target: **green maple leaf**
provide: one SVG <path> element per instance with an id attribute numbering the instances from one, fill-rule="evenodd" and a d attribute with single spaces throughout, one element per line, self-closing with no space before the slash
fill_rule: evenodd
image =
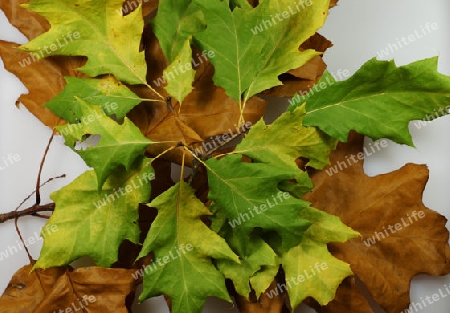
<path id="1" fill-rule="evenodd" d="M 112 76 L 99 79 L 85 79 L 73 77 L 65 77 L 67 84 L 63 91 L 45 105 L 48 108 L 55 114 L 69 123 L 77 123 L 82 117 L 79 101 L 75 98 L 79 98 L 91 104 L 99 105 L 107 115 L 115 115 L 117 119 L 122 119 L 131 109 L 144 100 L 138 97 L 125 86 L 118 81 Z"/>
<path id="2" fill-rule="evenodd" d="M 234 234 L 239 241 L 235 246 L 235 251 L 241 256 L 248 256 L 250 252 L 249 235 L 256 226 L 268 231 L 275 231 L 281 236 L 283 245 L 286 248 L 294 246 L 299 243 L 304 232 L 311 224 L 307 221 L 299 218 L 299 212 L 308 206 L 307 202 L 292 197 L 278 189 L 278 182 L 291 178 L 293 174 L 289 169 L 273 166 L 261 163 L 247 163 L 241 162 L 241 155 L 229 155 L 219 160 L 210 158 L 206 163 L 210 190 L 208 198 L 212 200 L 211 210 L 221 216 L 226 216 Z"/>
<path id="3" fill-rule="evenodd" d="M 280 261 L 277 255 L 277 264 L 272 266 L 263 266 L 260 271 L 254 274 L 250 279 L 250 283 L 255 293 L 255 296 L 259 299 L 263 292 L 265 292 L 274 280 L 276 275 L 278 274 Z"/>
<path id="4" fill-rule="evenodd" d="M 216 261 L 217 268 L 223 273 L 226 278 L 231 279 L 236 290 L 239 294 L 248 298 L 251 291 L 251 286 L 259 294 L 266 290 L 273 280 L 278 270 L 278 256 L 266 242 L 254 234 L 249 237 L 249 255 L 241 257 L 241 264 L 225 259 Z M 232 249 L 239 249 L 240 238 L 235 237 L 231 227 L 227 223 L 219 233 L 225 239 Z M 271 274 L 275 268 L 274 276 L 267 275 L 263 276 L 261 275 L 254 279 L 254 286 L 250 284 L 250 280 L 259 272 L 267 268 L 272 269 Z M 268 269 L 265 273 L 269 273 Z"/>
<path id="5" fill-rule="evenodd" d="M 164 71 L 164 78 L 168 83 L 165 88 L 169 94 L 181 103 L 187 95 L 191 93 L 193 89 L 192 84 L 194 81 L 195 75 L 195 71 L 193 70 L 191 62 L 192 50 L 190 46 L 190 39 L 185 41 L 184 45 L 179 54 L 175 59 L 171 65 Z"/>
<path id="6" fill-rule="evenodd" d="M 158 12 L 152 23 L 154 31 L 158 39 L 164 54 L 170 63 L 172 63 L 180 53 L 184 46 L 187 39 L 197 32 L 201 31 L 205 28 L 205 24 L 202 11 L 195 5 L 194 5 L 192 0 L 165 0 L 159 2 Z"/>
<path id="7" fill-rule="evenodd" d="M 335 297 L 336 290 L 344 278 L 353 274 L 348 264 L 337 259 L 327 250 L 327 243 L 332 242 L 344 242 L 359 235 L 359 234 L 341 222 L 340 218 L 310 207 L 300 213 L 301 217 L 308 220 L 312 223 L 311 227 L 306 231 L 302 241 L 299 245 L 281 254 L 281 262 L 285 272 L 286 282 L 285 290 L 283 286 L 278 286 L 280 292 L 287 290 L 292 308 L 296 308 L 303 300 L 310 296 L 317 300 L 321 305 L 325 305 Z M 271 289 L 266 293 L 271 295 Z"/>
<path id="8" fill-rule="evenodd" d="M 225 280 L 221 273 L 213 266 L 212 259 L 225 259 L 239 262 L 238 258 L 223 239 L 207 227 L 199 217 L 212 214 L 195 196 L 194 190 L 188 185 L 182 181 L 156 198 L 148 205 L 158 209 L 158 214 L 150 229 L 139 257 L 142 257 L 153 251 L 156 258 L 145 270 L 143 292 L 140 297 L 141 301 L 154 296 L 164 294 L 170 297 L 172 301 L 172 313 L 200 313 L 208 296 L 215 296 L 231 302 L 225 284 Z"/>
<path id="9" fill-rule="evenodd" d="M 304 106 L 300 106 L 291 112 L 289 111 L 283 114 L 274 121 L 271 125 L 267 126 L 263 120 L 254 125 L 248 134 L 236 148 L 233 153 L 237 153 L 245 155 L 253 159 L 254 162 L 260 162 L 275 166 L 281 166 L 290 170 L 293 174 L 292 178 L 297 179 L 297 184 L 286 182 L 281 183 L 283 190 L 292 192 L 300 197 L 313 188 L 312 183 L 309 178 L 308 174 L 300 170 L 295 162 L 296 158 L 303 157 L 309 159 L 307 165 L 318 169 L 321 169 L 329 163 L 329 153 L 336 148 L 337 140 L 325 134 L 315 127 L 308 127 L 302 126 L 303 117 L 305 113 Z"/>
<path id="10" fill-rule="evenodd" d="M 109 175 L 121 165 L 128 169 L 138 156 L 142 155 L 148 145 L 152 142 L 144 137 L 138 128 L 127 118 L 124 119 L 123 124 L 120 125 L 105 114 L 99 106 L 89 105 L 81 99 L 78 99 L 80 109 L 83 117 L 79 123 L 57 127 L 58 131 L 64 136 L 66 145 L 72 148 L 81 156 L 88 166 L 93 167 L 98 176 L 98 188 L 100 189 Z M 84 150 L 75 150 L 76 143 L 83 140 L 88 135 L 101 135 L 101 139 L 96 146 L 89 147 Z"/>
<path id="11" fill-rule="evenodd" d="M 323 24 L 328 12 L 329 0 L 312 1 L 310 6 L 304 4 L 298 11 L 291 0 L 267 0 L 260 3 L 255 9 L 248 6 L 238 7 L 231 11 L 228 0 L 222 1 L 194 0 L 202 9 L 207 22 L 207 29 L 194 35 L 202 49 L 213 50 L 218 57 L 210 60 L 215 68 L 214 82 L 225 89 L 226 93 L 240 103 L 242 95 L 244 95 L 244 102 L 252 96 L 262 91 L 281 84 L 278 79 L 279 75 L 304 64 L 319 53 L 313 50 L 299 51 L 299 46 L 316 32 Z M 292 13 L 288 12 L 289 17 L 278 20 L 268 29 L 261 27 L 263 21 L 273 19 L 269 13 L 276 12 L 280 14 L 291 7 Z"/>
<path id="12" fill-rule="evenodd" d="M 437 57 L 415 62 L 398 68 L 393 61 L 380 61 L 373 59 L 364 64 L 351 78 L 342 82 L 335 82 L 329 74 L 324 76 L 318 85 L 322 84 L 323 89 L 305 98 L 296 97 L 290 107 L 291 109 L 306 101 L 306 115 L 303 122 L 304 125 L 317 126 L 326 133 L 344 142 L 347 141 L 349 130 L 355 130 L 376 140 L 382 138 L 388 138 L 399 143 L 414 146 L 408 128 L 408 123 L 412 120 L 426 119 L 430 120 L 446 114 L 450 105 L 450 77 L 437 73 Z"/>
<path id="13" fill-rule="evenodd" d="M 89 61 L 79 70 L 89 76 L 94 77 L 104 74 L 112 74 L 121 81 L 131 84 L 146 84 L 146 65 L 144 53 L 139 51 L 142 33 L 144 25 L 141 6 L 126 16 L 118 13 L 122 11 L 123 0 L 107 0 L 96 2 L 89 0 L 71 0 L 59 1 L 31 0 L 25 7 L 45 17 L 52 26 L 50 30 L 20 48 L 24 51 L 36 53 L 41 57 L 53 55 L 67 55 L 86 56 Z"/>
<path id="14" fill-rule="evenodd" d="M 82 174 L 71 183 L 51 195 L 51 199 L 55 202 L 55 210 L 46 226 L 56 225 L 57 231 L 48 234 L 43 232 L 45 240 L 39 259 L 34 268 L 47 268 L 66 265 L 82 256 L 90 256 L 98 266 L 109 267 L 118 260 L 118 248 L 124 239 L 138 244 L 140 231 L 137 222 L 139 217 L 138 208 L 139 204 L 148 201 L 150 194 L 150 180 L 154 178 L 154 173 L 149 159 L 141 159 L 136 162 L 128 172 L 117 169 L 105 183 L 102 191 L 98 193 L 98 184 L 95 172 L 90 170 Z"/>

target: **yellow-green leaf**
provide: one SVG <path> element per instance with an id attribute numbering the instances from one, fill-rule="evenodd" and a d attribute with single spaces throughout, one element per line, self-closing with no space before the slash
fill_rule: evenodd
<path id="1" fill-rule="evenodd" d="M 140 52 L 140 44 L 144 25 L 141 6 L 126 16 L 122 15 L 123 0 L 105 0 L 101 1 L 81 0 L 48 1 L 43 0 L 31 0 L 25 7 L 45 17 L 51 24 L 51 29 L 47 32 L 21 47 L 23 51 L 32 52 L 38 59 L 52 55 L 69 55 L 86 56 L 89 61 L 79 70 L 92 77 L 104 74 L 112 74 L 121 81 L 131 84 L 146 84 L 146 65 L 144 52 Z"/>
<path id="2" fill-rule="evenodd" d="M 153 251 L 155 260 L 140 272 L 144 275 L 144 289 L 140 297 L 141 301 L 154 296 L 165 294 L 172 299 L 172 313 L 201 313 L 206 300 L 210 295 L 232 302 L 225 286 L 225 279 L 212 263 L 212 259 L 226 259 L 235 262 L 239 262 L 238 258 L 223 239 L 207 227 L 199 217 L 211 214 L 201 201 L 197 199 L 192 188 L 182 181 L 156 198 L 148 205 L 158 209 L 158 214 L 150 229 L 139 257 L 142 257 Z"/>
<path id="3" fill-rule="evenodd" d="M 37 268 L 47 268 L 65 265 L 83 256 L 90 256 L 98 266 L 108 267 L 118 260 L 118 253 L 119 247 L 123 240 L 128 240 L 135 243 L 139 243 L 138 207 L 140 202 L 146 202 L 150 196 L 150 181 L 155 177 L 149 159 L 141 159 L 136 162 L 128 172 L 124 170 L 116 170 L 112 176 L 105 183 L 102 191 L 98 193 L 98 184 L 95 172 L 90 170 L 82 174 L 67 186 L 52 194 L 51 198 L 55 203 L 55 211 L 47 223 L 47 227 L 57 228 L 55 232 L 43 232 L 44 242 L 40 257 L 35 266 Z"/>
<path id="4" fill-rule="evenodd" d="M 192 60 L 192 50 L 190 46 L 190 39 L 185 41 L 185 42 L 179 54 L 168 68 L 164 70 L 164 77 L 167 82 L 167 86 L 165 88 L 169 94 L 181 103 L 187 95 L 191 93 L 193 89 L 192 84 L 194 81 L 195 71 L 192 67 L 191 58 Z"/>

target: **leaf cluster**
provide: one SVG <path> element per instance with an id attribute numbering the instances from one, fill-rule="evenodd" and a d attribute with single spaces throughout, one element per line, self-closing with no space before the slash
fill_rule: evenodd
<path id="1" fill-rule="evenodd" d="M 449 272 L 447 233 L 441 216 L 424 207 L 428 220 L 437 224 L 435 253 L 428 257 L 438 266 L 429 271 L 425 260 L 405 270 L 401 288 L 394 287 L 397 281 L 381 284 L 366 263 L 385 269 L 392 276 L 399 273 L 380 261 L 387 251 L 398 249 L 406 258 L 412 247 L 403 250 L 405 241 L 379 244 L 386 249 L 367 252 L 361 242 L 373 232 L 367 221 L 383 214 L 383 209 L 407 214 L 411 206 L 422 206 L 421 197 L 428 173 L 423 169 L 414 177 L 415 166 L 410 165 L 389 176 L 371 180 L 365 176 L 360 163 L 332 176 L 328 174 L 336 162 L 346 162 L 349 153 L 362 153 L 362 140 L 352 130 L 375 139 L 388 138 L 400 144 L 413 144 L 407 126 L 409 122 L 450 105 L 450 78 L 436 72 L 437 59 L 428 59 L 398 68 L 393 62 L 370 60 L 348 81 L 338 82 L 325 70 L 321 55 L 331 44 L 316 32 L 324 23 L 332 2 L 323 0 L 296 2 L 298 11 L 287 11 L 295 6 L 291 0 L 263 0 L 258 4 L 244 0 L 172 0 L 146 1 L 132 8 L 131 1 L 107 0 L 94 3 L 88 0 L 47 1 L 33 0 L 19 9 L 19 1 L 0 5 L 12 22 L 32 40 L 23 46 L 0 41 L 0 51 L 7 69 L 18 75 L 31 91 L 19 100 L 42 121 L 64 137 L 66 143 L 91 168 L 65 187 L 51 194 L 56 209 L 46 225 L 57 225 L 58 233 L 46 234 L 40 257 L 33 266 L 37 279 L 61 268 L 54 280 L 74 281 L 74 273 L 66 266 L 87 255 L 99 266 L 91 269 L 134 277 L 135 282 L 120 280 L 122 294 L 133 293 L 138 282 L 143 281 L 141 301 L 160 295 L 167 295 L 172 312 L 201 312 L 207 298 L 213 296 L 229 301 L 233 295 L 242 311 L 268 310 L 263 301 L 280 306 L 287 294 L 291 309 L 305 301 L 321 312 L 342 312 L 337 308 L 350 295 L 368 307 L 354 285 L 354 273 L 366 284 L 373 297 L 390 313 L 407 307 L 410 279 L 421 271 L 440 276 Z M 261 95 L 291 96 L 315 82 L 330 85 L 320 93 L 293 97 L 289 109 L 269 125 L 263 119 L 267 103 Z M 390 206 L 376 208 L 360 199 L 373 191 L 382 196 L 393 194 Z M 8 14 L 12 7 L 24 11 L 32 27 Z M 386 181 L 397 183 L 402 179 L 411 186 L 404 191 L 401 187 L 379 188 Z M 387 288 L 402 298 L 400 302 L 379 293 Z M 182 166 L 177 180 L 172 180 L 172 163 Z M 410 206 L 396 206 L 411 189 Z M 288 12 L 288 17 L 274 21 L 272 15 Z M 270 29 L 263 29 L 269 14 L 272 19 Z M 393 214 L 386 224 L 401 216 Z M 361 218 L 361 212 L 369 212 L 367 218 Z M 9 301 L 9 287 L 3 298 Z M 401 234 L 409 237 L 412 228 Z M 127 268 L 119 274 L 115 267 Z M 33 311 L 50 310 L 44 306 Z M 15 279 L 22 280 L 22 270 Z"/>

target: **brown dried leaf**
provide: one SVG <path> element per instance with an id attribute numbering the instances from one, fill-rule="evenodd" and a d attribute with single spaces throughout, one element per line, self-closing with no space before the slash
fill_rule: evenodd
<path id="1" fill-rule="evenodd" d="M 344 223 L 361 233 L 362 237 L 354 239 L 342 244 L 333 243 L 328 246 L 334 256 L 350 264 L 353 271 L 363 282 L 374 299 L 389 313 L 397 313 L 407 308 L 410 301 L 409 293 L 411 279 L 419 273 L 425 273 L 436 276 L 450 273 L 450 248 L 448 244 L 449 233 L 446 227 L 446 218 L 424 206 L 422 196 L 428 177 L 428 168 L 423 165 L 407 164 L 400 169 L 391 173 L 370 177 L 364 174 L 363 161 L 353 162 L 358 154 L 363 152 L 363 136 L 351 133 L 348 143 L 340 145 L 331 155 L 331 166 L 335 166 L 340 162 L 342 170 L 330 176 L 325 171 L 331 167 L 311 175 L 315 186 L 314 190 L 304 197 L 315 207 L 340 217 Z M 354 287 L 338 292 L 341 302 L 352 296 Z M 328 312 L 348 312 L 348 308 L 344 308 Z M 375 243 L 367 245 L 369 237 L 374 239 Z"/>
<path id="2" fill-rule="evenodd" d="M 28 89 L 29 93 L 21 95 L 16 104 L 23 103 L 27 109 L 46 125 L 53 127 L 63 122 L 49 110 L 42 106 L 59 93 L 65 86 L 64 76 L 80 76 L 80 74 L 74 70 L 84 64 L 84 58 L 76 57 L 65 58 L 61 57 L 52 57 L 38 61 L 32 58 L 30 54 L 21 51 L 16 48 L 20 45 L 0 40 L 0 55 L 4 62 L 6 69 L 16 75 L 24 84 Z M 50 26 L 48 22 L 41 16 L 24 8 L 20 7 L 21 4 L 29 2 L 26 0 L 0 1 L 0 9 L 2 9 L 12 25 L 16 27 L 30 40 L 49 30 Z M 29 65 L 26 64 L 28 59 Z"/>
<path id="3" fill-rule="evenodd" d="M 30 2 L 27 0 L 5 0 L 0 2 L 0 9 L 3 10 L 10 23 L 17 28 L 30 40 L 47 31 L 50 29 L 50 25 L 47 20 L 36 13 L 28 11 L 28 10 L 19 6 L 23 4 Z"/>
<path id="4" fill-rule="evenodd" d="M 30 273 L 33 265 L 26 265 L 15 273 L 0 299 L 0 307 L 3 312 L 26 313 L 47 313 L 62 310 L 70 309 L 74 312 L 79 311 L 84 308 L 85 313 L 100 313 L 109 312 L 128 313 L 129 311 L 126 307 L 126 297 L 135 292 L 136 282 L 131 274 L 136 270 L 116 269 L 92 267 L 73 270 L 63 267 L 46 269 L 46 270 L 39 269 Z"/>
<path id="5" fill-rule="evenodd" d="M 143 103 L 132 110 L 128 116 L 141 130 L 146 137 L 154 141 L 171 141 L 168 143 L 149 146 L 150 155 L 157 155 L 172 146 L 177 142 L 181 142 L 187 145 L 202 142 L 207 138 L 231 131 L 235 133 L 240 114 L 238 103 L 227 95 L 223 89 L 215 86 L 212 80 L 214 69 L 211 64 L 200 57 L 200 52 L 194 48 L 193 57 L 198 66 L 195 67 L 196 73 L 193 85 L 194 89 L 181 104 L 172 100 L 173 113 L 164 102 L 151 102 Z M 150 26 L 144 32 L 144 43 L 148 68 L 147 80 L 151 86 L 163 96 L 168 97 L 163 85 L 158 86 L 155 82 L 162 76 L 163 70 L 169 65 Z M 254 96 L 247 103 L 244 113 L 245 120 L 255 123 L 265 114 L 266 102 L 260 98 Z M 132 90 L 141 97 L 149 99 L 156 99 L 148 88 L 136 87 Z M 181 162 L 182 150 L 174 150 L 164 156 L 176 162 Z M 186 161 L 190 164 L 190 158 Z"/>
<path id="6" fill-rule="evenodd" d="M 82 77 L 81 73 L 77 72 L 76 69 L 82 66 L 85 61 L 84 57 L 62 57 L 54 56 L 37 61 L 33 60 L 29 53 L 23 52 L 17 49 L 18 44 L 8 42 L 0 40 L 0 55 L 4 62 L 6 69 L 16 75 L 28 89 L 28 94 L 22 94 L 16 104 L 23 103 L 26 108 L 47 126 L 53 127 L 64 122 L 52 113 L 49 109 L 45 108 L 44 105 L 62 91 L 65 85 L 64 76 L 75 76 Z M 24 60 L 28 60 L 30 64 L 24 66 Z"/>

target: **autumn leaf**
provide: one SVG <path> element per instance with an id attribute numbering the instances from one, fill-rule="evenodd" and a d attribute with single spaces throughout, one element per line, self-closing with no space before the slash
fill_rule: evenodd
<path id="1" fill-rule="evenodd" d="M 128 170 L 138 156 L 142 155 L 146 148 L 151 142 L 143 136 L 137 127 L 126 117 L 121 125 L 107 116 L 100 107 L 88 104 L 84 101 L 78 98 L 78 103 L 82 116 L 77 123 L 65 125 L 57 128 L 60 133 L 64 136 L 66 145 L 72 148 L 81 156 L 88 166 L 93 167 L 98 178 L 98 187 L 101 188 L 108 177 L 118 166 L 122 165 Z M 77 142 L 83 141 L 87 135 L 100 135 L 101 137 L 99 141 L 96 145 L 85 148 L 77 148 Z"/>
<path id="2" fill-rule="evenodd" d="M 38 269 L 32 272 L 32 264 L 23 267 L 15 273 L 0 299 L 0 306 L 3 312 L 28 313 L 38 313 L 61 312 L 73 312 L 82 310 L 87 313 L 105 312 L 105 308 L 112 312 L 125 313 L 129 312 L 125 305 L 126 297 L 136 289 L 136 283 L 132 277 L 133 269 L 115 269 L 95 267 L 82 268 L 74 270 L 67 267 L 58 267 L 44 270 Z"/>
<path id="3" fill-rule="evenodd" d="M 141 7 L 125 16 L 118 14 L 117 10 L 121 12 L 123 0 L 108 0 L 104 3 L 96 3 L 94 6 L 90 0 L 71 0 L 63 2 L 49 2 L 41 0 L 31 0 L 26 8 L 43 16 L 49 21 L 52 26 L 50 30 L 20 48 L 24 51 L 34 53 L 43 57 L 54 55 L 72 55 L 85 56 L 89 59 L 86 64 L 78 70 L 88 75 L 94 77 L 104 74 L 112 74 L 119 80 L 131 84 L 146 84 L 146 65 L 143 51 L 139 53 L 139 44 L 141 40 L 143 25 L 142 11 Z"/>
<path id="4" fill-rule="evenodd" d="M 191 62 L 192 52 L 190 45 L 190 36 L 184 44 L 179 54 L 175 59 L 164 72 L 164 79 L 168 82 L 166 88 L 167 92 L 179 102 L 182 103 L 188 94 L 192 92 L 193 89 L 192 84 L 194 82 L 195 74 L 195 70 L 193 70 Z"/>
<path id="5" fill-rule="evenodd" d="M 298 93 L 306 93 L 319 81 L 327 67 L 323 59 L 322 54 L 313 58 L 303 65 L 297 68 L 289 70 L 288 72 L 279 76 L 282 85 L 271 88 L 262 92 L 263 95 L 274 97 L 285 97 L 292 98 Z M 302 43 L 298 50 L 303 51 L 309 49 L 313 49 L 316 51 L 324 53 L 328 48 L 332 47 L 332 43 L 324 37 L 318 33 L 317 33 Z"/>
<path id="6" fill-rule="evenodd" d="M 427 166 L 408 164 L 394 172 L 373 177 L 369 177 L 364 173 L 362 161 L 353 162 L 351 157 L 363 153 L 363 136 L 351 134 L 348 144 L 340 144 L 337 150 L 331 154 L 331 166 L 311 176 L 316 188 L 303 198 L 311 202 L 314 207 L 339 217 L 347 225 L 361 234 L 362 238 L 352 239 L 345 243 L 333 243 L 329 245 L 331 253 L 338 258 L 350 264 L 353 271 L 366 286 L 372 296 L 387 313 L 397 313 L 407 308 L 409 304 L 410 284 L 412 278 L 421 273 L 433 275 L 444 275 L 450 273 L 450 249 L 448 244 L 449 234 L 446 228 L 446 218 L 424 206 L 422 202 L 422 196 L 428 177 Z M 341 298 L 347 295 L 338 292 Z M 334 166 L 337 172 L 330 171 Z M 340 163 L 341 171 L 337 168 Z"/>
<path id="7" fill-rule="evenodd" d="M 253 126 L 246 138 L 237 146 L 234 152 L 246 155 L 255 161 L 276 166 L 281 164 L 285 167 L 289 168 L 294 172 L 300 171 L 295 162 L 296 158 L 303 157 L 309 160 L 307 165 L 319 169 L 324 167 L 329 163 L 328 158 L 329 153 L 334 149 L 337 143 L 336 140 L 326 135 L 314 127 L 306 127 L 302 126 L 302 122 L 305 112 L 304 107 L 299 107 L 298 109 L 284 113 L 271 124 L 267 126 L 263 120 Z"/>
<path id="8" fill-rule="evenodd" d="M 371 307 L 365 297 L 361 292 L 361 286 L 357 284 L 357 280 L 355 276 L 352 276 L 345 279 L 339 287 L 337 291 L 335 299 L 325 306 L 322 306 L 312 299 L 308 298 L 305 303 L 316 310 L 316 312 L 321 313 L 330 313 L 343 312 L 362 313 L 373 312 Z"/>
<path id="9" fill-rule="evenodd" d="M 213 212 L 225 217 L 232 228 L 233 235 L 239 241 L 234 245 L 235 250 L 239 255 L 244 257 L 250 255 L 249 235 L 255 227 L 259 227 L 266 231 L 272 231 L 278 233 L 282 239 L 282 246 L 286 249 L 293 247 L 299 243 L 305 231 L 311 224 L 306 220 L 299 218 L 299 212 L 309 205 L 308 203 L 292 197 L 287 193 L 281 192 L 278 188 L 278 182 L 291 178 L 293 174 L 289 169 L 273 166 L 261 163 L 251 163 L 241 162 L 241 155 L 229 155 L 219 160 L 210 158 L 206 163 L 210 190 L 208 198 L 213 201 L 210 208 Z"/>
<path id="10" fill-rule="evenodd" d="M 421 272 L 442 276 L 450 272 L 447 219 L 423 206 L 421 198 L 428 174 L 424 166 L 407 165 L 395 172 L 370 178 L 365 175 L 361 163 L 362 135 L 333 151 L 329 167 L 329 153 L 355 129 L 375 139 L 385 137 L 413 145 L 407 127 L 410 120 L 446 114 L 449 78 L 436 72 L 436 58 L 397 68 L 393 62 L 371 60 L 348 81 L 338 83 L 326 72 L 318 85 L 324 91 L 293 99 L 289 110 L 268 126 L 262 119 L 267 103 L 256 95 L 286 95 L 311 88 L 326 68 L 321 55 L 332 44 L 317 33 L 335 0 L 294 3 L 290 0 L 168 0 L 132 1 L 106 0 L 100 3 L 87 0 L 50 1 L 32 0 L 27 6 L 36 12 L 15 11 L 20 0 L 14 1 L 1 5 L 9 19 L 33 40 L 19 51 L 13 43 L 0 42 L 0 51 L 6 66 L 23 80 L 31 93 L 20 100 L 47 125 L 57 126 L 69 146 L 93 168 L 51 196 L 55 210 L 47 225 L 59 227 L 56 233 L 46 234 L 41 256 L 29 278 L 39 274 L 58 288 L 27 289 L 22 273 L 1 299 L 26 293 L 24 312 L 37 305 L 44 312 L 80 299 L 77 293 L 105 287 L 91 313 L 103 311 L 107 298 L 112 297 L 112 309 L 126 313 L 125 299 L 141 280 L 145 286 L 139 300 L 164 294 L 172 312 L 200 313 L 209 295 L 230 301 L 233 295 L 241 312 L 285 312 L 289 304 L 293 310 L 303 301 L 323 313 L 371 310 L 355 282 L 364 284 L 376 301 L 389 313 L 397 313 L 408 306 L 410 279 Z M 69 268 L 47 268 L 66 265 L 82 256 L 89 256 L 100 266 L 130 266 L 143 246 L 133 270 L 97 271 L 115 277 L 117 282 L 99 279 L 93 266 L 92 281 L 84 277 L 77 281 Z M 173 186 L 172 161 L 192 168 L 192 174 Z M 99 142 L 85 147 L 89 136 L 98 134 Z M 23 13 L 30 26 L 16 17 L 15 12 Z M 226 138 L 237 137 L 224 147 Z"/>
<path id="11" fill-rule="evenodd" d="M 238 258 L 227 245 L 224 239 L 220 237 L 208 228 L 199 217 L 211 214 L 207 208 L 195 197 L 193 189 L 185 183 L 181 181 L 156 198 L 148 205 L 158 209 L 158 214 L 148 234 L 139 257 L 142 257 L 153 251 L 156 259 L 149 266 L 144 269 L 144 290 L 140 297 L 141 301 L 153 296 L 164 294 L 170 297 L 172 305 L 172 312 L 176 313 L 187 312 L 192 313 L 201 311 L 208 296 L 215 296 L 231 302 L 225 286 L 225 279 L 212 263 L 212 259 L 226 259 L 239 262 Z"/>
<path id="12" fill-rule="evenodd" d="M 64 119 L 67 123 L 75 123 L 83 117 L 79 102 L 77 98 L 98 106 L 102 107 L 103 111 L 109 116 L 114 115 L 119 120 L 125 117 L 127 113 L 144 99 L 138 97 L 124 85 L 119 82 L 112 76 L 108 76 L 100 79 L 84 79 L 72 77 L 64 77 L 67 84 L 63 91 L 51 100 L 45 104 L 45 107 L 50 109 L 53 113 Z"/>
<path id="13" fill-rule="evenodd" d="M 278 256 L 269 245 L 257 236 L 251 235 L 249 239 L 249 251 L 248 256 L 241 257 L 241 264 L 228 260 L 216 260 L 217 268 L 223 273 L 225 277 L 233 281 L 234 288 L 238 294 L 248 298 L 252 290 L 255 291 L 257 298 L 269 287 L 278 271 L 279 263 Z M 237 236 L 233 236 L 232 227 L 227 224 L 218 234 L 225 238 L 232 249 L 239 249 L 239 240 Z M 264 273 L 264 275 L 257 275 L 257 272 Z"/>
<path id="14" fill-rule="evenodd" d="M 293 3 L 287 0 L 279 1 L 264 1 L 255 8 L 235 8 L 232 12 L 229 7 L 229 0 L 218 3 L 205 0 L 197 0 L 198 5 L 203 9 L 207 23 L 206 31 L 194 35 L 202 49 L 213 50 L 219 57 L 210 60 L 215 68 L 214 82 L 225 89 L 228 95 L 239 102 L 244 94 L 244 103 L 252 96 L 262 91 L 281 84 L 278 79 L 278 75 L 303 65 L 319 53 L 313 50 L 299 51 L 299 46 L 310 37 L 322 26 L 328 12 L 329 0 L 316 1 L 310 6 L 300 8 L 301 13 L 292 14 L 287 18 L 275 23 L 270 23 L 270 30 L 266 31 L 263 25 L 264 12 L 283 12 Z M 301 31 L 294 32 L 286 31 L 294 26 Z M 220 32 L 222 36 L 216 36 Z"/>
<path id="15" fill-rule="evenodd" d="M 37 268 L 46 268 L 65 265 L 82 256 L 91 256 L 97 265 L 108 267 L 117 261 L 119 246 L 123 240 L 128 240 L 134 243 L 139 243 L 138 209 L 139 203 L 148 201 L 150 194 L 150 182 L 154 177 L 153 170 L 147 158 L 135 163 L 130 172 L 117 169 L 108 179 L 99 193 L 96 175 L 94 171 L 86 171 L 67 186 L 55 192 L 50 196 L 56 205 L 55 211 L 47 225 L 55 225 L 59 231 L 51 233 L 45 233 L 44 242 L 40 257 L 35 266 Z"/>
<path id="16" fill-rule="evenodd" d="M 193 84 L 193 90 L 184 100 L 182 104 L 172 101 L 173 112 L 168 108 L 165 102 L 145 102 L 133 109 L 128 116 L 139 128 L 144 135 L 152 141 L 164 142 L 152 145 L 148 149 L 149 153 L 155 156 L 168 149 L 175 143 L 181 142 L 187 145 L 192 145 L 193 150 L 200 149 L 202 153 L 205 153 L 202 143 L 212 137 L 232 132 L 237 133 L 242 131 L 237 123 L 240 115 L 239 104 L 225 93 L 223 89 L 214 85 L 212 79 L 214 72 L 214 68 L 202 55 L 198 49 L 194 49 L 196 75 Z M 144 32 L 144 40 L 146 47 L 146 57 L 149 69 L 148 79 L 153 88 L 164 96 L 168 95 L 163 85 L 157 86 L 156 82 L 162 77 L 163 71 L 168 66 L 159 44 L 151 29 L 147 28 Z M 245 120 L 253 124 L 257 122 L 264 114 L 266 107 L 266 101 L 258 97 L 252 97 L 247 103 L 244 113 Z M 135 88 L 131 89 L 142 98 L 151 99 L 155 97 L 148 88 Z M 175 150 L 165 154 L 164 158 L 180 163 L 183 155 L 181 151 Z M 190 164 L 191 157 L 186 156 L 186 162 Z"/>
<path id="17" fill-rule="evenodd" d="M 41 16 L 22 7 L 22 4 L 28 3 L 28 0 L 11 0 L 7 1 L 0 1 L 0 8 L 5 14 L 11 24 L 20 30 L 23 35 L 30 40 L 47 31 L 50 29 L 50 25 L 46 19 Z"/>
<path id="18" fill-rule="evenodd" d="M 302 241 L 299 245 L 282 254 L 281 262 L 285 271 L 286 283 L 286 289 L 289 294 L 291 307 L 295 308 L 304 300 L 309 296 L 313 298 L 323 305 L 334 299 L 336 290 L 344 278 L 353 274 L 348 264 L 337 259 L 331 255 L 327 248 L 327 244 L 333 242 L 345 242 L 352 238 L 357 237 L 359 234 L 346 225 L 337 217 L 310 207 L 300 212 L 299 216 L 311 222 L 311 227 L 306 231 Z"/>
<path id="19" fill-rule="evenodd" d="M 76 72 L 76 68 L 80 67 L 86 61 L 81 57 L 73 57 L 69 58 L 55 57 L 51 57 L 35 62 L 30 55 L 17 49 L 19 45 L 14 43 L 6 42 L 0 40 L 0 55 L 4 62 L 6 69 L 16 75 L 28 89 L 28 94 L 22 94 L 19 98 L 16 104 L 23 103 L 28 110 L 46 125 L 52 127 L 64 123 L 61 119 L 53 114 L 50 110 L 44 107 L 44 105 L 63 90 L 65 86 L 64 76 L 72 76 L 81 77 L 81 73 Z"/>
<path id="20" fill-rule="evenodd" d="M 237 295 L 235 298 L 236 302 L 239 312 L 258 313 L 281 313 L 289 312 L 285 306 L 286 293 L 284 293 L 271 298 L 265 294 L 256 300 L 251 301 L 242 296 Z M 268 290 L 269 289 L 277 288 L 277 282 L 275 281 L 269 286 Z"/>
<path id="21" fill-rule="evenodd" d="M 437 56 L 403 66 L 397 67 L 393 61 L 380 61 L 373 59 L 364 64 L 350 79 L 342 82 L 336 82 L 330 74 L 325 75 L 318 84 L 321 90 L 310 95 L 302 97 L 298 95 L 293 99 L 290 108 L 291 109 L 306 102 L 306 114 L 303 125 L 316 126 L 331 136 L 343 142 L 347 140 L 349 131 L 354 130 L 375 140 L 382 138 L 388 138 L 402 144 L 413 145 L 411 136 L 408 129 L 408 125 L 411 120 L 427 119 L 434 119 L 447 113 L 447 108 L 450 104 L 450 77 L 444 75 L 437 72 Z"/>
<path id="22" fill-rule="evenodd" d="M 160 3 L 158 7 L 158 12 L 155 18 L 152 22 L 153 28 L 161 46 L 163 52 L 169 63 L 172 63 L 184 48 L 186 41 L 194 34 L 205 29 L 205 23 L 202 11 L 196 6 L 192 0 L 165 0 Z"/>

